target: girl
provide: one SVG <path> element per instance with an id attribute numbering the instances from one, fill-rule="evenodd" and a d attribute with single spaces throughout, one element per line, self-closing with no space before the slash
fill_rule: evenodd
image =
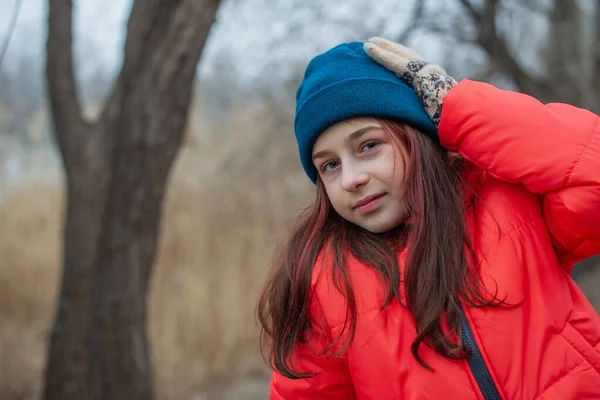
<path id="1" fill-rule="evenodd" d="M 377 37 L 365 43 L 344 43 L 312 59 L 297 93 L 295 132 L 302 164 L 317 189 L 316 201 L 301 216 L 275 261 L 274 269 L 262 293 L 258 311 L 272 367 L 271 399 L 600 399 L 600 318 L 569 276 L 573 264 L 600 252 L 600 122 L 596 114 L 564 104 L 543 104 L 526 95 L 497 89 L 487 84 L 465 80 L 458 84 L 439 67 L 426 64 L 415 51 Z"/>

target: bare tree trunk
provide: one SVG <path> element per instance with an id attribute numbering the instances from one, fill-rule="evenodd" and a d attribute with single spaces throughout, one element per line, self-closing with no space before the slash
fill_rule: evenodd
<path id="1" fill-rule="evenodd" d="M 135 2 L 129 19 L 123 66 L 99 120 L 91 124 L 83 120 L 76 92 L 71 51 L 72 31 L 72 0 L 49 0 L 47 56 L 47 83 L 56 137 L 62 156 L 67 178 L 67 200 L 64 230 L 64 267 L 55 323 L 52 330 L 45 380 L 45 399 L 152 399 L 152 376 L 147 335 L 147 294 L 160 224 L 162 202 L 170 168 L 180 146 L 188 110 L 196 67 L 220 0 L 148 0 Z"/>
<path id="2" fill-rule="evenodd" d="M 97 134 L 92 134 L 92 126 L 83 120 L 75 86 L 71 48 L 72 7 L 70 0 L 57 0 L 49 3 L 47 54 L 47 87 L 54 124 L 55 134 L 62 156 L 67 178 L 66 210 L 63 245 L 63 271 L 60 294 L 57 304 L 57 312 L 51 335 L 45 381 L 45 396 L 49 399 L 84 399 L 89 397 L 88 383 L 89 367 L 90 300 L 91 274 L 103 205 L 103 193 L 106 179 L 98 178 L 103 171 L 97 167 L 106 163 L 100 158 L 107 152 L 97 149 L 101 143 Z"/>

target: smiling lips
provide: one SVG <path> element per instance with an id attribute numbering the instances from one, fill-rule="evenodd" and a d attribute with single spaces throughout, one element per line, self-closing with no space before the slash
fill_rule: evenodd
<path id="1" fill-rule="evenodd" d="M 377 195 L 372 195 L 364 197 L 355 204 L 354 208 L 360 212 L 364 214 L 368 213 L 374 210 L 380 206 L 382 197 L 385 195 L 383 194 L 375 194 Z"/>

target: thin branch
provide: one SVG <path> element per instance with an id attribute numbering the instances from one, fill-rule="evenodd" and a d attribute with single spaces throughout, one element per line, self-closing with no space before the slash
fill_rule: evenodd
<path id="1" fill-rule="evenodd" d="M 421 24 L 425 14 L 427 0 L 421 0 L 421 1 L 417 1 L 410 21 L 406 28 L 398 35 L 395 41 L 399 43 L 406 43 L 410 37 L 414 32 Z"/>
<path id="2" fill-rule="evenodd" d="M 461 4 L 465 7 L 479 31 L 476 41 L 486 52 L 493 63 L 501 70 L 509 76 L 513 78 L 519 90 L 537 97 L 547 102 L 555 97 L 552 88 L 546 83 L 530 75 L 522 66 L 512 53 L 505 38 L 501 37 L 497 32 L 495 22 L 496 12 L 499 4 L 499 0 L 486 0 L 483 11 L 479 12 L 475 10 L 473 5 L 467 0 L 459 0 Z"/>
<path id="3" fill-rule="evenodd" d="M 13 32 L 14 32 L 19 13 L 21 5 L 21 0 L 16 0 L 13 8 L 13 12 L 10 20 L 9 25 L 4 43 L 0 49 L 0 66 L 1 66 L 7 51 Z"/>
<path id="4" fill-rule="evenodd" d="M 468 0 L 459 0 L 460 4 L 461 3 L 468 13 L 470 17 L 474 22 L 478 23 L 481 19 L 481 15 L 479 11 L 477 11 L 476 7 Z"/>
<path id="5" fill-rule="evenodd" d="M 549 79 L 556 83 L 556 91 L 560 100 L 574 104 L 583 105 L 595 96 L 587 93 L 589 90 L 584 83 L 584 78 L 585 71 L 581 60 L 578 43 L 581 38 L 579 12 L 573 5 L 571 0 L 555 0 L 552 11 L 549 17 L 550 23 L 550 34 L 546 43 L 546 61 Z"/>
<path id="6" fill-rule="evenodd" d="M 542 4 L 538 1 L 534 0 L 514 0 L 510 2 L 506 1 L 501 2 L 505 8 L 512 7 L 516 11 L 525 10 L 531 13 L 546 17 L 549 17 L 551 13 L 551 8 Z"/>
<path id="7" fill-rule="evenodd" d="M 495 35 L 492 40 L 486 43 L 482 43 L 482 46 L 497 66 L 514 79 L 520 90 L 533 95 L 543 100 L 549 101 L 554 98 L 553 92 L 547 83 L 533 77 L 526 71 L 511 53 L 505 40 Z"/>
<path id="8" fill-rule="evenodd" d="M 439 26 L 435 21 L 427 21 L 420 25 L 425 31 L 434 33 L 442 35 L 453 39 L 457 42 L 467 44 L 477 44 L 473 39 L 468 36 L 465 32 L 459 29 L 452 29 Z"/>
<path id="9" fill-rule="evenodd" d="M 490 54 L 496 51 L 495 47 L 499 44 L 499 38 L 496 27 L 496 19 L 498 7 L 498 3 L 494 1 L 489 0 L 485 2 L 483 10 L 479 15 L 479 19 L 477 20 L 478 28 L 477 40 Z"/>

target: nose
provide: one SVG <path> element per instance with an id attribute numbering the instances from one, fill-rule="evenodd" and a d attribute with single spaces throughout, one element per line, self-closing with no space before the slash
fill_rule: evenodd
<path id="1" fill-rule="evenodd" d="M 348 163 L 343 165 L 342 170 L 342 185 L 343 189 L 349 192 L 353 192 L 357 190 L 361 187 L 365 185 L 369 180 L 369 176 L 364 172 L 355 166 Z"/>

